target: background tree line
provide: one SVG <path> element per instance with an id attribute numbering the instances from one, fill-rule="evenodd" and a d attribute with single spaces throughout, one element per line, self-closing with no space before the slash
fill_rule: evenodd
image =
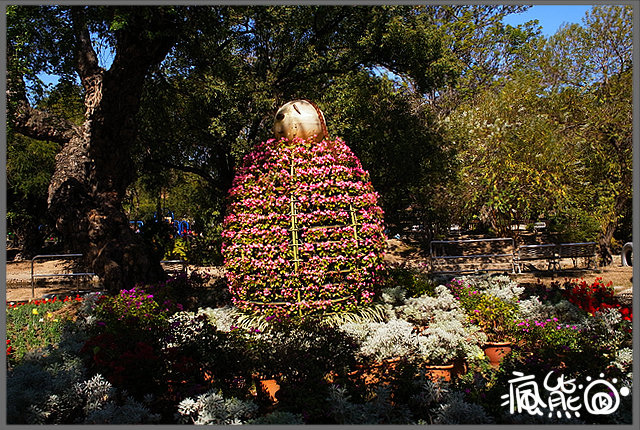
<path id="1" fill-rule="evenodd" d="M 255 143 L 270 138 L 273 113 L 282 103 L 299 97 L 314 100 L 325 113 L 331 137 L 342 136 L 370 172 L 392 235 L 415 223 L 424 226 L 427 240 L 443 235 L 452 223 L 479 222 L 498 235 L 510 234 L 509 225 L 545 220 L 567 240 L 600 240 L 603 257 L 610 259 L 612 239 L 628 240 L 631 230 L 631 7 L 595 6 L 580 25 L 566 26 L 549 39 L 541 35 L 535 21 L 515 27 L 501 23 L 505 15 L 526 10 L 526 6 L 265 6 L 123 7 L 11 6 L 7 7 L 8 230 L 17 233 L 25 256 L 35 253 L 43 240 L 39 224 L 58 230 L 67 248 L 85 253 L 89 264 L 114 288 L 161 276 L 152 246 L 128 228 L 128 219 L 140 219 L 168 206 L 179 216 L 192 219 L 203 234 L 201 260 L 211 260 L 235 166 Z M 54 88 L 46 88 L 37 75 L 43 71 L 62 77 Z M 105 54 L 114 60 L 107 70 L 98 58 Z"/>

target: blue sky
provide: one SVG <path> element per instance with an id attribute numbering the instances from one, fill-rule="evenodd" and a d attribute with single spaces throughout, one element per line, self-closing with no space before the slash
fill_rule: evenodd
<path id="1" fill-rule="evenodd" d="M 520 14 L 515 14 L 508 16 L 503 19 L 503 23 L 515 26 L 534 19 L 538 20 L 539 24 L 542 28 L 542 34 L 547 37 L 553 35 L 563 24 L 570 23 L 575 23 L 582 24 L 582 20 L 586 12 L 591 9 L 594 5 L 590 4 L 585 4 L 581 5 L 536 5 L 532 7 L 525 12 Z"/>

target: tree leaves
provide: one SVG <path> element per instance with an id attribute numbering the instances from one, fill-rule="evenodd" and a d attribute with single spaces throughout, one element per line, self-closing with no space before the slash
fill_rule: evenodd
<path id="1" fill-rule="evenodd" d="M 594 46 L 620 40 L 620 52 L 624 52 L 631 38 L 628 26 L 622 24 L 631 11 L 618 7 L 596 8 L 585 18 L 586 26 L 568 25 L 539 45 L 540 49 L 525 58 L 521 65 L 509 74 L 509 79 L 477 92 L 474 100 L 460 106 L 445 123 L 451 139 L 456 141 L 464 161 L 460 177 L 465 204 L 462 212 L 467 220 L 477 213 L 487 213 L 487 222 L 504 234 L 510 224 L 536 221 L 539 217 L 557 219 L 552 223 L 566 238 L 581 236 L 582 240 L 595 240 L 597 232 L 593 228 L 593 220 L 599 220 L 601 232 L 610 231 L 619 217 L 615 215 L 619 209 L 630 202 L 631 124 L 631 84 L 627 57 L 624 61 L 612 62 L 615 50 Z M 613 63 L 620 65 L 616 70 L 609 67 Z"/>

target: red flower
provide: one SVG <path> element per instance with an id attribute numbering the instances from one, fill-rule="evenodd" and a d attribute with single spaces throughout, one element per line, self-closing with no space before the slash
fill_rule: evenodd
<path id="1" fill-rule="evenodd" d="M 613 285 L 612 280 L 605 285 L 602 281 L 602 278 L 598 276 L 590 286 L 584 279 L 579 284 L 577 279 L 565 282 L 565 289 L 563 294 L 567 300 L 584 310 L 592 315 L 597 312 L 606 309 L 619 309 L 622 314 L 623 319 L 631 321 L 632 316 L 630 310 L 622 307 L 620 304 L 615 302 Z"/>

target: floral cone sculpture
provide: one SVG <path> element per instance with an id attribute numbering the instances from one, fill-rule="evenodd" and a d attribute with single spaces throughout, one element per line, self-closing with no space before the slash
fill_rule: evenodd
<path id="1" fill-rule="evenodd" d="M 224 223 L 223 250 L 229 285 L 235 305 L 241 309 L 272 316 L 305 315 L 313 313 L 351 310 L 359 305 L 371 302 L 382 265 L 382 251 L 385 244 L 382 213 L 367 172 L 363 170 L 358 159 L 341 139 L 316 141 L 316 135 L 305 139 L 297 137 L 290 140 L 284 137 L 263 142 L 245 157 L 235 177 L 230 191 L 228 213 Z"/>

